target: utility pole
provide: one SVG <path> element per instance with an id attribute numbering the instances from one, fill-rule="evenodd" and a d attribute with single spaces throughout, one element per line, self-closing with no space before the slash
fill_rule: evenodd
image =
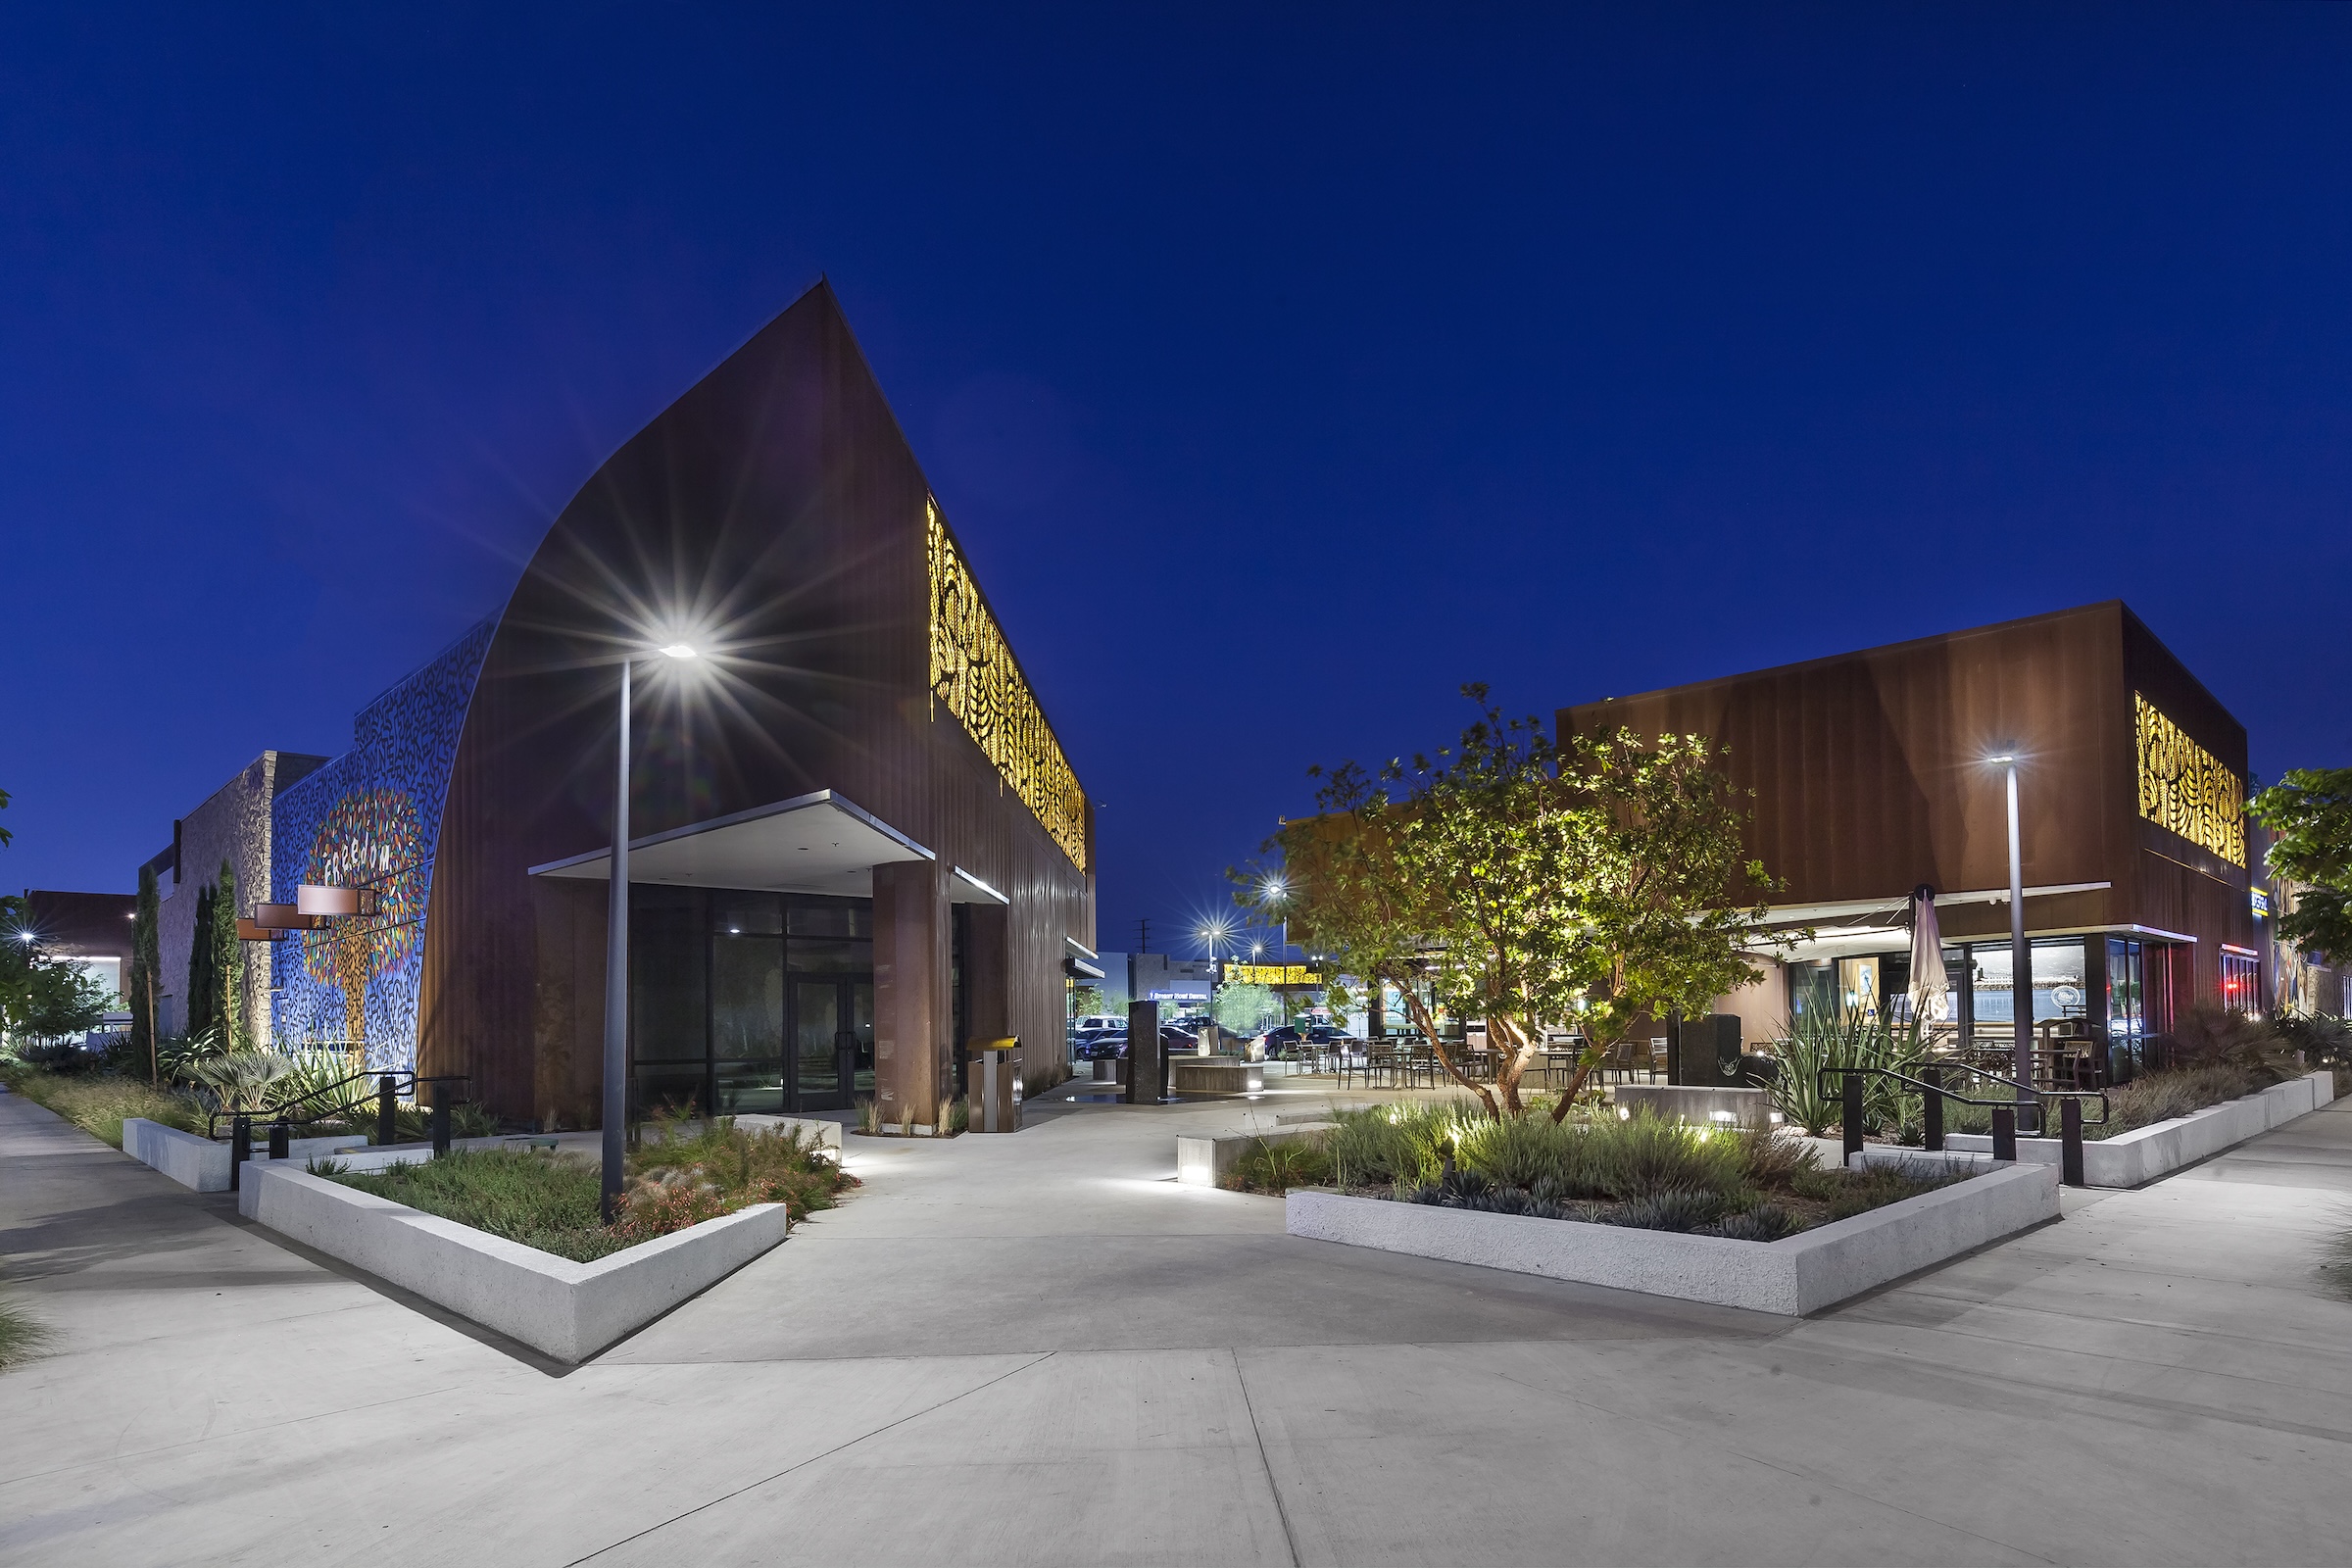
<path id="1" fill-rule="evenodd" d="M 1149 953 L 1149 918 L 1138 919 L 1138 933 L 1137 952 L 1142 953 Z"/>

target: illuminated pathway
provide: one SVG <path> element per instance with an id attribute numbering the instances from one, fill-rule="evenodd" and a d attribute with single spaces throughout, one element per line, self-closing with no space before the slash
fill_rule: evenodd
<path id="1" fill-rule="evenodd" d="M 2070 1198 L 2064 1221 L 1804 1324 L 1286 1238 L 1277 1200 L 1175 1187 L 1174 1132 L 1238 1121 L 1232 1107 L 1054 1110 L 1016 1138 L 852 1147 L 866 1192 L 592 1364 L 562 1377 L 290 1250 L 12 1096 L 0 1096 L 0 1241 L 17 1297 L 62 1331 L 59 1353 L 0 1377 L 0 1561 L 11 1563 L 922 1563 L 2341 1562 L 2352 1514 L 2352 1305 L 2323 1292 L 2314 1250 L 2352 1199 L 2352 1106 L 2343 1102 L 2149 1191 Z"/>

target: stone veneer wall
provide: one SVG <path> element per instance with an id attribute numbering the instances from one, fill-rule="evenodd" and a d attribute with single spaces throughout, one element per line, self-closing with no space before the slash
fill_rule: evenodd
<path id="1" fill-rule="evenodd" d="M 223 858 L 235 869 L 238 912 L 247 912 L 267 893 L 271 873 L 271 804 L 282 789 L 319 765 L 322 758 L 267 751 L 180 821 L 180 876 L 159 906 L 159 1022 L 165 1035 L 181 1033 L 186 1025 L 186 987 L 199 889 L 217 881 Z M 272 1039 L 271 964 L 267 956 L 248 950 L 246 1009 L 258 1041 Z"/>
<path id="2" fill-rule="evenodd" d="M 356 717 L 354 747 L 280 796 L 274 808 L 272 883 L 277 900 L 293 903 L 299 884 L 373 885 L 382 897 L 382 913 L 368 926 L 363 1003 L 367 1067 L 395 1071 L 415 1067 L 424 922 L 445 798 L 460 733 L 497 619 L 495 614 L 476 624 L 434 660 L 381 695 Z M 309 1040 L 342 1040 L 347 1032 L 345 1000 L 333 941 L 321 934 L 275 945 L 276 1042 L 283 1047 Z"/>

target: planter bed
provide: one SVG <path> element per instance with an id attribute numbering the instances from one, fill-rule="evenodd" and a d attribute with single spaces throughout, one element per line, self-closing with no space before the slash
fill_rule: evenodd
<path id="1" fill-rule="evenodd" d="M 2331 1073 L 2320 1071 L 2275 1085 L 2249 1096 L 2105 1139 L 2084 1139 L 2084 1178 L 2089 1187 L 2135 1188 L 2210 1156 L 2330 1102 L 2334 1097 Z M 2061 1143 L 2055 1138 L 2019 1137 L 2019 1163 L 2057 1166 L 2061 1158 Z M 1984 1134 L 1950 1134 L 1945 1145 L 1954 1152 L 1989 1153 L 1992 1140 Z"/>
<path id="2" fill-rule="evenodd" d="M 2019 1163 L 1768 1243 L 1445 1207 L 1322 1191 L 1292 1191 L 1286 1198 L 1286 1229 L 1296 1236 L 1791 1316 L 1804 1315 L 2059 1215 L 2056 1168 Z"/>
<path id="3" fill-rule="evenodd" d="M 788 1217 L 784 1203 L 754 1205 L 626 1249 L 591 1263 L 578 1263 L 307 1173 L 296 1160 L 249 1165 L 238 1200 L 244 1217 L 405 1289 L 562 1361 L 578 1363 L 785 1241 Z"/>

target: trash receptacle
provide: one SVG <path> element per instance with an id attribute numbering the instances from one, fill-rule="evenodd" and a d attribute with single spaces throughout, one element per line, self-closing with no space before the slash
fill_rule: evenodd
<path id="1" fill-rule="evenodd" d="M 1022 1090 L 1020 1043 L 1016 1036 L 974 1042 L 967 1048 L 968 1132 L 1006 1133 L 1017 1131 L 1020 1126 Z"/>

